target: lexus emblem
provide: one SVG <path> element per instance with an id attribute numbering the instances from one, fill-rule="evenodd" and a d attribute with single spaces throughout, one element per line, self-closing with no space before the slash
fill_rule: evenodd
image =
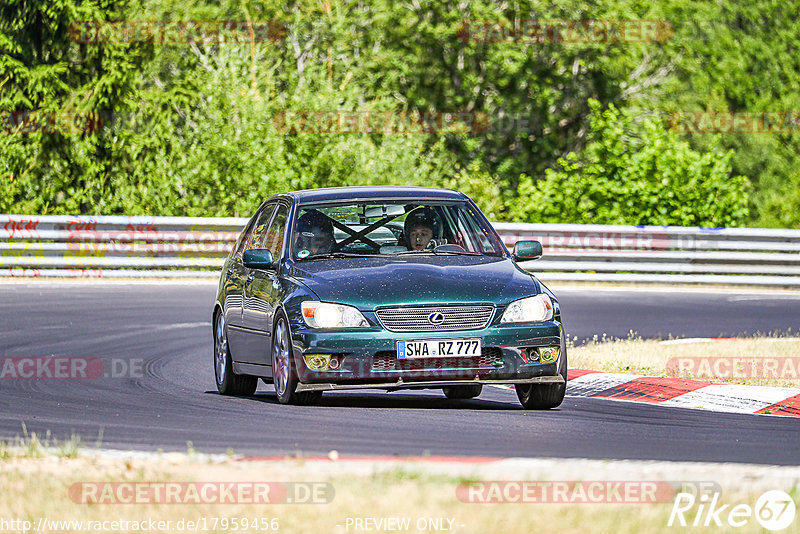
<path id="1" fill-rule="evenodd" d="M 444 317 L 442 313 L 440 312 L 434 312 L 428 316 L 428 322 L 433 325 L 441 325 L 444 321 Z"/>

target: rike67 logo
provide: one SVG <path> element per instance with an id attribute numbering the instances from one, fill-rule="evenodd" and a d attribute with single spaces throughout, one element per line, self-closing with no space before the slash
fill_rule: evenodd
<path id="1" fill-rule="evenodd" d="M 749 524 L 753 518 L 764 528 L 771 531 L 783 530 L 793 523 L 796 512 L 796 505 L 791 496 L 781 490 L 771 490 L 762 494 L 757 500 L 753 508 L 748 504 L 723 504 L 719 503 L 720 493 L 716 492 L 712 494 L 704 493 L 698 496 L 690 493 L 680 493 L 676 495 L 672 510 L 667 525 L 703 527 L 716 526 L 742 527 Z"/>

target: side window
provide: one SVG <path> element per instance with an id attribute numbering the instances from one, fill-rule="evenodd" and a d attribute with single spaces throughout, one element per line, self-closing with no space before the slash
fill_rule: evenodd
<path id="1" fill-rule="evenodd" d="M 273 258 L 278 259 L 282 251 L 282 247 L 284 240 L 288 208 L 284 205 L 279 205 L 276 210 L 272 222 L 266 235 L 263 247 L 269 249 L 272 254 Z"/>
<path id="2" fill-rule="evenodd" d="M 249 242 L 256 220 L 255 214 L 250 220 L 236 242 L 234 255 L 240 257 L 245 249 L 248 242 Z"/>
<path id="3" fill-rule="evenodd" d="M 265 206 L 265 207 L 259 216 L 249 242 L 246 248 L 264 248 L 263 245 L 269 224 L 276 205 L 274 202 Z"/>

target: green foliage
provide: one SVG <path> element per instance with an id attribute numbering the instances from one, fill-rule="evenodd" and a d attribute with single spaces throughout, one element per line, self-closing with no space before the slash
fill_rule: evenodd
<path id="1" fill-rule="evenodd" d="M 219 50 L 195 49 L 203 68 L 196 72 L 198 85 L 207 88 L 196 100 L 178 108 L 178 114 L 165 121 L 158 109 L 146 109 L 147 101 L 141 102 L 144 110 L 126 116 L 114 129 L 126 156 L 113 169 L 114 175 L 133 178 L 117 186 L 111 209 L 119 212 L 200 215 L 248 215 L 266 196 L 283 191 L 316 187 L 376 184 L 428 184 L 442 181 L 449 158 L 441 145 L 424 149 L 425 135 L 398 135 L 284 133 L 279 117 L 286 109 L 347 110 L 358 109 L 358 88 L 351 86 L 334 90 L 327 85 L 324 74 L 306 69 L 306 84 L 294 80 L 285 92 L 278 91 L 273 73 L 280 66 L 280 60 L 270 57 L 264 46 L 254 59 L 247 47 L 229 47 Z M 387 105 L 380 101 L 372 101 L 373 106 Z M 319 83 L 318 87 L 309 87 L 310 82 Z"/>
<path id="2" fill-rule="evenodd" d="M 504 220 L 506 207 L 503 200 L 503 192 L 498 180 L 476 162 L 472 162 L 467 169 L 460 170 L 453 175 L 445 176 L 443 180 L 428 185 L 459 190 L 469 196 L 478 206 L 490 221 L 497 221 Z M 419 185 L 425 185 L 424 180 Z"/>
<path id="3" fill-rule="evenodd" d="M 400 184 L 451 187 L 471 195 L 492 220 L 675 224 L 800 226 L 798 135 L 682 136 L 668 132 L 657 116 L 684 109 L 800 109 L 800 60 L 791 53 L 800 27 L 796 19 L 780 14 L 798 9 L 770 0 L 763 6 L 671 0 L 657 4 L 628 0 L 602 0 L 591 5 L 573 0 L 498 3 L 485 0 L 396 3 L 383 0 L 282 1 L 196 0 L 7 0 L 0 8 L 0 113 L 34 110 L 101 114 L 106 121 L 98 132 L 22 132 L 0 127 L 0 212 L 184 215 L 246 215 L 269 194 L 294 189 L 341 185 Z M 489 118 L 486 132 L 441 134 L 287 133 L 278 126 L 282 112 L 299 111 L 471 111 Z M 274 42 L 80 43 L 70 38 L 69 26 L 79 21 L 281 21 L 286 27 L 285 38 Z M 463 38 L 464 21 L 669 19 L 675 32 L 666 42 L 482 42 Z"/>
<path id="4" fill-rule="evenodd" d="M 742 223 L 748 215 L 747 198 L 748 181 L 743 177 L 729 177 L 731 153 L 710 152 L 702 154 L 690 149 L 689 144 L 666 130 L 660 120 L 652 117 L 639 117 L 632 111 L 621 111 L 612 105 L 602 111 L 599 101 L 591 100 L 590 130 L 585 148 L 580 155 L 571 153 L 559 161 L 559 171 L 548 170 L 544 180 L 536 182 L 524 176 L 520 188 L 520 196 L 529 199 L 510 208 L 510 219 L 537 222 L 706 226 L 735 226 Z"/>
<path id="5" fill-rule="evenodd" d="M 35 213 L 83 213 L 103 210 L 110 187 L 108 169 L 115 147 L 103 130 L 90 134 L 69 126 L 72 117 L 81 117 L 92 111 L 117 109 L 133 91 L 137 69 L 143 58 L 127 44 L 77 43 L 71 40 L 69 30 L 73 23 L 84 20 L 114 20 L 125 16 L 127 2 L 64 0 L 33 1 L 9 0 L 0 9 L 0 110 L 6 131 L 0 134 L 0 145 L 6 149 L 0 152 L 0 169 L 3 186 L 0 190 L 0 211 Z M 9 124 L 7 112 L 17 112 L 28 116 L 49 112 L 59 119 L 57 126 L 44 131 L 36 128 L 29 132 Z"/>
<path id="6" fill-rule="evenodd" d="M 796 117 L 800 114 L 800 56 L 795 52 L 800 31 L 800 19 L 786 14 L 800 11 L 800 2 L 768 0 L 747 3 L 728 0 L 717 2 L 671 0 L 662 4 L 660 16 L 672 21 L 675 33 L 662 47 L 653 50 L 652 63 L 668 69 L 668 74 L 654 77 L 650 89 L 629 100 L 631 104 L 669 113 L 679 110 L 750 112 L 789 111 Z M 747 176 L 753 185 L 748 226 L 800 227 L 800 203 L 796 202 L 800 183 L 800 135 L 796 133 L 772 134 L 739 133 L 722 135 L 692 134 L 685 136 L 694 149 L 705 152 L 716 146 L 723 150 L 733 150 L 731 161 L 732 174 Z"/>

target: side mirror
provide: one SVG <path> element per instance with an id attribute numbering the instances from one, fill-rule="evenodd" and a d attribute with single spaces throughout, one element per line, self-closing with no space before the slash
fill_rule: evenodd
<path id="1" fill-rule="evenodd" d="M 541 243 L 537 241 L 519 241 L 515 243 L 512 254 L 514 261 L 526 261 L 535 260 L 541 258 L 543 252 Z"/>
<path id="2" fill-rule="evenodd" d="M 253 269 L 275 269 L 275 263 L 271 253 L 268 249 L 246 249 L 243 254 L 243 263 L 245 267 Z"/>

